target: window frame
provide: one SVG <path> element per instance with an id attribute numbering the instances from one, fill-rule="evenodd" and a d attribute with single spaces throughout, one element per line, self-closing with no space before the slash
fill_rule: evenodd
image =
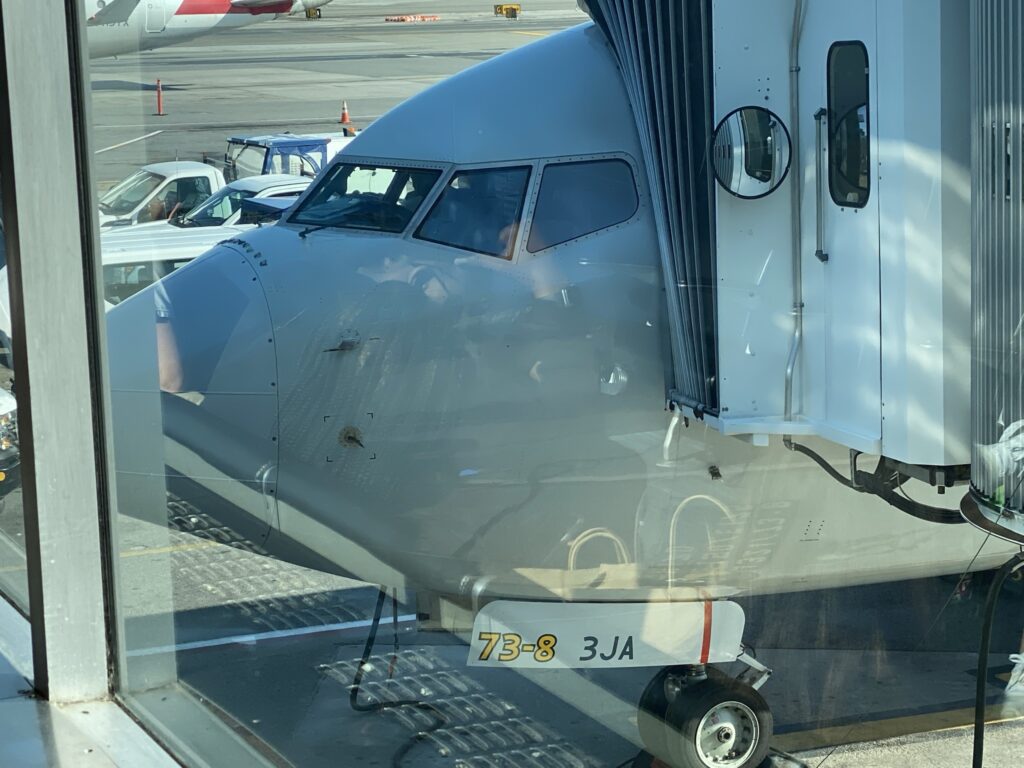
<path id="1" fill-rule="evenodd" d="M 872 143 L 872 115 L 871 103 L 872 93 L 870 76 L 871 72 L 871 61 L 866 44 L 862 40 L 851 39 L 834 41 L 829 47 L 826 57 L 825 81 L 826 89 L 827 145 L 827 160 L 829 196 L 837 207 L 861 209 L 867 207 L 872 195 L 871 173 Z M 836 141 L 833 120 L 832 100 L 833 96 L 832 79 L 832 56 L 836 49 L 845 46 L 855 46 L 861 49 L 865 63 L 864 77 L 866 96 L 865 102 L 866 112 L 866 122 L 865 131 L 867 142 L 867 181 L 866 194 L 861 203 L 857 204 L 837 198 L 833 180 L 833 160 Z"/>
<path id="2" fill-rule="evenodd" d="M 588 155 L 578 155 L 546 158 L 537 164 L 534 183 L 530 191 L 530 203 L 524 218 L 529 226 L 524 228 L 522 250 L 527 256 L 534 257 L 573 244 L 601 233 L 611 231 L 628 225 L 636 219 L 642 209 L 644 202 L 636 162 L 629 154 L 617 152 Z M 531 252 L 528 246 L 529 234 L 532 230 L 544 176 L 548 166 L 591 163 L 603 161 L 622 161 L 628 166 L 633 179 L 636 198 L 636 206 L 629 217 L 619 222 Z"/>
<path id="3" fill-rule="evenodd" d="M 534 160 L 516 161 L 512 159 L 498 162 L 471 164 L 456 164 L 449 167 L 425 198 L 415 216 L 411 219 L 407 237 L 418 242 L 424 242 L 444 247 L 463 254 L 468 253 L 510 263 L 515 263 L 522 248 L 527 227 L 523 225 L 529 221 L 537 185 L 539 162 Z M 514 238 L 510 243 L 506 255 L 497 255 L 420 236 L 419 232 L 422 226 L 433 211 L 453 179 L 460 173 L 517 169 L 526 169 L 528 174 L 517 213 L 519 224 Z"/>

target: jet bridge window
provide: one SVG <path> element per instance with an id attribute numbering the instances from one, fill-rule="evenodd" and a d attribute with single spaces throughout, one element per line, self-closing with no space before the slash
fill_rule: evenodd
<path id="1" fill-rule="evenodd" d="M 437 169 L 417 169 L 358 163 L 342 163 L 329 169 L 306 200 L 290 218 L 289 222 L 327 227 L 340 227 L 399 233 L 403 231 L 441 174 Z"/>
<path id="2" fill-rule="evenodd" d="M 869 119 L 869 76 L 867 51 L 863 43 L 854 41 L 834 43 L 828 53 L 828 116 L 829 136 L 828 149 L 830 194 L 835 204 L 845 207 L 865 207 L 870 194 Z"/>
<path id="3" fill-rule="evenodd" d="M 594 161 L 551 164 L 545 167 L 532 220 L 527 250 L 533 253 L 618 224 L 631 218 L 639 206 L 636 186 L 631 167 L 624 160 L 600 160 Z"/>
<path id="4" fill-rule="evenodd" d="M 417 232 L 417 238 L 510 260 L 518 231 L 530 171 L 530 167 L 512 167 L 460 171 L 455 174 Z"/>

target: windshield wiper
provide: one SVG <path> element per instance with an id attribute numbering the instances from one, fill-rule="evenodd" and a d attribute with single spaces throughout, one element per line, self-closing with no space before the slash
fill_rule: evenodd
<path id="1" fill-rule="evenodd" d="M 309 234 L 337 225 L 333 224 L 321 224 L 319 225 L 313 225 L 306 228 L 299 232 L 300 239 L 305 239 Z"/>

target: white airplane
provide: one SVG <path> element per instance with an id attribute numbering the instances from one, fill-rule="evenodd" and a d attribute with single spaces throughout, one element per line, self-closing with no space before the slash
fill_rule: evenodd
<path id="1" fill-rule="evenodd" d="M 416 592 L 434 620 L 469 637 L 469 664 L 518 669 L 660 666 L 640 703 L 639 728 L 646 750 L 673 766 L 754 768 L 766 755 L 773 721 L 758 689 L 770 673 L 743 648 L 743 613 L 735 597 L 892 581 L 991 568 L 1017 548 L 963 524 L 949 488 L 970 464 L 969 398 L 955 397 L 970 368 L 949 336 L 971 327 L 960 297 L 970 267 L 967 110 L 968 5 L 936 2 L 767 4 L 751 0 L 711 0 L 715 25 L 692 18 L 659 53 L 695 56 L 687 66 L 629 54 L 646 22 L 618 0 L 591 0 L 597 20 L 482 63 L 410 99 L 371 125 L 325 169 L 280 222 L 229 240 L 107 313 L 119 503 L 133 509 L 160 509 L 149 482 L 167 467 L 170 485 L 183 475 L 224 501 L 214 514 L 282 560 Z M 909 355 L 897 355 L 902 325 L 887 329 L 887 355 L 879 359 L 879 275 L 905 270 L 883 286 L 901 312 L 946 311 Z M 702 76 L 694 48 L 714 53 L 714 97 L 692 81 L 669 102 L 665 73 Z M 835 158 L 858 152 L 824 192 L 819 109 L 826 104 Z M 684 270 L 703 232 L 717 245 L 715 278 Z M 877 213 L 883 195 L 891 212 L 929 200 L 911 237 Z M 795 366 L 793 258 L 802 264 L 802 345 Z M 847 422 L 874 412 L 881 368 L 892 405 L 863 429 Z M 678 361 L 683 353 L 718 363 L 717 373 L 702 379 Z M 911 69 L 933 83 L 944 73 L 941 105 L 928 88 L 903 87 Z M 707 665 L 738 660 L 748 669 L 735 681 Z M 887 61 L 877 56 L 876 30 L 892 31 Z M 887 173 L 876 178 L 864 153 L 885 158 Z M 620 35 L 611 5 L 634 26 Z M 715 403 L 685 393 L 713 389 Z M 891 122 L 878 134 L 880 102 Z M 163 423 L 162 436 L 139 427 Z"/>
<path id="2" fill-rule="evenodd" d="M 114 56 L 158 48 L 188 40 L 219 30 L 240 28 L 261 20 L 322 7 L 332 0 L 85 0 L 88 26 L 87 34 L 90 58 Z"/>

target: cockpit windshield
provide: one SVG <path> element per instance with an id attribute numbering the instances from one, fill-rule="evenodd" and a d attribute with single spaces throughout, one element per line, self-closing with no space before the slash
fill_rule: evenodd
<path id="1" fill-rule="evenodd" d="M 254 192 L 225 187 L 210 197 L 201 205 L 194 209 L 186 215 L 173 221 L 174 225 L 186 227 L 218 226 L 223 224 L 238 211 L 243 200 L 254 196 Z"/>
<path id="2" fill-rule="evenodd" d="M 375 164 L 345 163 L 330 168 L 310 195 L 291 218 L 291 222 L 316 226 L 353 228 L 398 233 L 404 230 L 441 175 L 441 170 L 406 168 Z"/>
<path id="3" fill-rule="evenodd" d="M 99 208 L 103 213 L 115 215 L 122 215 L 130 213 L 152 192 L 159 187 L 166 177 L 151 172 L 141 169 L 128 177 L 105 193 L 99 202 Z"/>

